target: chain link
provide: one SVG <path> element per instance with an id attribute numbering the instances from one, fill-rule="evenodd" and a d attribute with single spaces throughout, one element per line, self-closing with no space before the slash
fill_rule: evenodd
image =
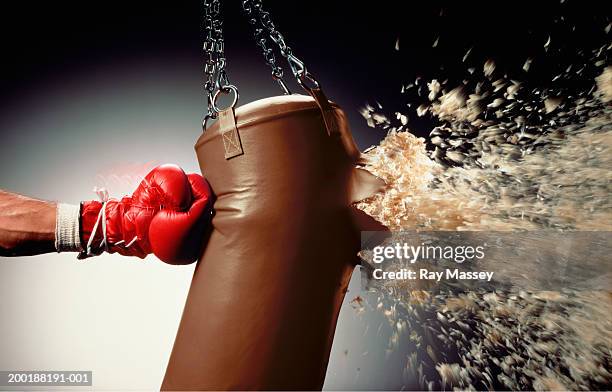
<path id="1" fill-rule="evenodd" d="M 225 69 L 226 61 L 224 51 L 224 42 L 222 25 L 222 21 L 220 17 L 221 7 L 220 0 L 203 0 L 204 10 L 204 14 L 203 29 L 205 34 L 203 46 L 203 50 L 205 54 L 204 68 L 205 80 L 204 86 L 207 93 L 207 113 L 204 120 L 204 124 L 209 119 L 214 119 L 217 115 L 217 110 L 215 104 L 215 95 L 218 90 L 225 90 L 231 85 Z"/>
<path id="2" fill-rule="evenodd" d="M 269 47 L 269 41 L 265 30 L 261 27 L 257 16 L 255 13 L 254 8 L 259 7 L 260 9 L 260 5 L 254 4 L 253 0 L 243 0 L 242 5 L 244 10 L 248 17 L 249 23 L 253 26 L 255 38 L 257 45 L 261 47 L 265 59 L 267 63 L 272 69 L 272 74 L 274 78 L 283 78 L 283 68 L 276 64 L 276 59 L 272 48 Z"/>
<path id="3" fill-rule="evenodd" d="M 263 9 L 262 0 L 242 0 L 242 7 L 254 29 L 255 40 L 262 49 L 265 61 L 272 70 L 272 76 L 280 85 L 286 94 L 291 94 L 283 79 L 283 69 L 277 64 L 273 49 L 270 47 L 270 43 L 268 39 L 272 40 L 278 47 L 282 56 L 286 58 L 293 74 L 296 78 L 301 86 L 308 90 L 311 88 L 306 85 L 305 81 L 310 81 L 317 88 L 319 87 L 318 83 L 312 74 L 307 71 L 304 62 L 294 55 L 292 49 L 286 43 L 282 34 L 276 28 L 269 13 Z"/>

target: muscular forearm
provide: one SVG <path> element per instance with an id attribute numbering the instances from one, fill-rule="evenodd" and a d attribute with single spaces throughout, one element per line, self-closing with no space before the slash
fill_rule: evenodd
<path id="1" fill-rule="evenodd" d="M 30 255 L 51 252 L 55 251 L 56 203 L 38 200 L 0 190 L 0 256 L 9 256 Z"/>

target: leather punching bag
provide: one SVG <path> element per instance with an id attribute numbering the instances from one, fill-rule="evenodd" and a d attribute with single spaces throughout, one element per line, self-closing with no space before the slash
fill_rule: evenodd
<path id="1" fill-rule="evenodd" d="M 203 240 L 208 242 L 196 267 L 180 325 L 162 386 L 162 390 L 316 390 L 322 387 L 339 312 L 360 248 L 359 229 L 380 229 L 373 220 L 351 206 L 353 202 L 371 195 L 382 187 L 382 182 L 357 166 L 360 156 L 350 132 L 344 112 L 336 105 L 328 101 L 319 89 L 312 89 L 311 96 L 289 95 L 263 99 L 238 108 L 219 111 L 219 119 L 199 139 L 195 147 L 202 172 L 209 182 L 216 196 L 211 232 Z M 362 223 L 374 225 L 365 228 Z"/>

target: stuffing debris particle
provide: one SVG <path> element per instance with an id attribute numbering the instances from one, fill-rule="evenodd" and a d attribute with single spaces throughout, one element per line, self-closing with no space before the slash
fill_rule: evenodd
<path id="1" fill-rule="evenodd" d="M 398 129 L 380 112 L 368 106 L 362 113 L 370 125 L 387 130 L 387 137 L 365 154 L 368 169 L 387 183 L 386 191 L 356 206 L 393 230 L 509 231 L 540 230 L 569 231 L 610 231 L 612 227 L 612 67 L 597 66 L 610 50 L 610 45 L 593 54 L 592 63 L 564 67 L 557 81 L 572 77 L 582 77 L 595 66 L 599 71 L 592 80 L 592 86 L 566 94 L 556 90 L 531 87 L 524 81 L 492 77 L 496 64 L 488 59 L 483 66 L 484 79 L 451 87 L 435 78 L 426 84 L 430 94 L 421 102 L 412 102 L 418 116 L 431 116 L 439 124 L 432 129 L 428 140 Z M 609 390 L 612 382 L 612 292 L 599 290 L 527 290 L 521 287 L 485 287 L 461 292 L 442 289 L 435 291 L 398 281 L 387 283 L 378 293 L 372 311 L 380 312 L 394 329 L 389 341 L 389 350 L 397 350 L 402 342 L 409 345 L 403 377 L 407 389 L 443 390 Z M 409 126 L 409 115 L 395 114 L 402 127 Z M 547 52 L 551 46 L 550 35 L 544 46 Z M 529 72 L 530 57 L 522 67 Z M 363 296 L 364 304 L 371 300 L 368 294 Z"/>

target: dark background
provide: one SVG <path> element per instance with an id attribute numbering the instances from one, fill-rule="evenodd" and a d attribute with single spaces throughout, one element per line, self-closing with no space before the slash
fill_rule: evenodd
<path id="1" fill-rule="evenodd" d="M 610 14 L 604 2 L 567 1 L 459 2 L 425 1 L 417 2 L 384 0 L 372 1 L 268 1 L 264 4 L 288 42 L 319 79 L 330 97 L 338 102 L 349 112 L 354 128 L 366 127 L 357 111 L 367 103 L 381 102 L 388 114 L 398 110 L 406 111 L 406 97 L 400 94 L 401 84 L 413 81 L 416 76 L 461 82 L 467 68 L 473 66 L 480 71 L 486 58 L 493 58 L 502 72 L 538 83 L 546 83 L 556 71 L 580 57 L 579 48 L 593 48 L 609 39 L 604 32 Z M 11 104 L 22 93 L 34 94 L 50 80 L 59 80 L 67 74 L 93 67 L 97 64 L 132 59 L 192 61 L 196 64 L 202 62 L 200 30 L 202 7 L 199 1 L 156 2 L 137 0 L 126 1 L 109 0 L 102 2 L 21 2 L 2 9 L 0 80 L 0 112 L 11 109 Z M 269 79 L 269 72 L 253 40 L 249 25 L 238 0 L 225 1 L 223 9 L 229 75 L 235 85 L 249 88 L 243 72 L 232 78 L 232 69 L 248 63 L 247 78 Z M 360 146 L 367 146 L 384 136 L 384 132 L 357 131 Z M 430 120 L 411 117 L 410 125 L 417 134 L 425 135 Z M 278 94 L 280 90 L 270 80 L 269 89 L 250 93 L 259 96 Z M 526 58 L 536 58 L 528 75 L 521 68 Z M 551 49 L 546 53 L 542 47 L 550 34 L 552 38 Z M 473 51 L 464 65 L 460 60 L 471 46 Z M 399 36 L 400 52 L 393 49 Z M 438 36 L 440 44 L 434 49 L 432 44 Z"/>
<path id="2" fill-rule="evenodd" d="M 3 2 L 0 15 L 0 188 L 47 199 L 73 203 L 94 198 L 93 186 L 105 186 L 114 196 L 133 191 L 141 176 L 158 163 L 174 162 L 190 172 L 199 170 L 193 149 L 206 103 L 202 83 L 201 5 L 198 0 L 169 2 L 107 0 L 98 2 Z M 400 93 L 402 86 L 417 78 L 447 80 L 451 88 L 467 77 L 467 68 L 475 67 L 474 79 L 482 78 L 482 64 L 490 57 L 497 63 L 496 79 L 505 75 L 544 89 L 565 66 L 589 61 L 590 51 L 610 41 L 604 30 L 610 14 L 603 1 L 542 1 L 482 2 L 265 0 L 279 30 L 320 81 L 329 97 L 342 105 L 349 116 L 358 144 L 364 149 L 386 135 L 384 130 L 368 128 L 358 109 L 379 102 L 386 113 L 407 112 L 412 131 L 424 137 L 433 126 L 432 118 L 417 118 L 412 111 L 424 97 Z M 118 390 L 118 383 L 140 391 L 158 388 L 166 364 L 190 279 L 190 271 L 164 267 L 162 263 L 132 264 L 115 255 L 101 256 L 100 262 L 75 265 L 73 254 L 51 254 L 13 263 L 2 263 L 0 288 L 3 322 L 0 326 L 0 357 L 7 368 L 94 368 L 99 389 Z M 391 329 L 381 314 L 371 312 L 359 319 L 350 305 L 342 308 L 326 383 L 328 389 L 398 389 L 402 384 L 405 354 L 401 349 L 388 356 L 386 350 Z M 241 89 L 241 103 L 280 93 L 254 41 L 238 0 L 226 1 L 224 9 L 229 78 Z M 570 91 L 593 83 L 593 74 L 563 80 Z M 527 57 L 535 58 L 528 74 L 521 68 Z M 547 52 L 543 46 L 550 35 L 552 42 Z M 377 329 L 382 322 L 387 326 L 379 337 Z M 473 46 L 465 64 L 461 58 Z M 399 36 L 400 52 L 393 49 Z M 37 312 L 23 312 L 33 306 Z M 431 46 L 439 36 L 438 47 Z M 345 300 L 354 298 L 354 290 Z"/>

